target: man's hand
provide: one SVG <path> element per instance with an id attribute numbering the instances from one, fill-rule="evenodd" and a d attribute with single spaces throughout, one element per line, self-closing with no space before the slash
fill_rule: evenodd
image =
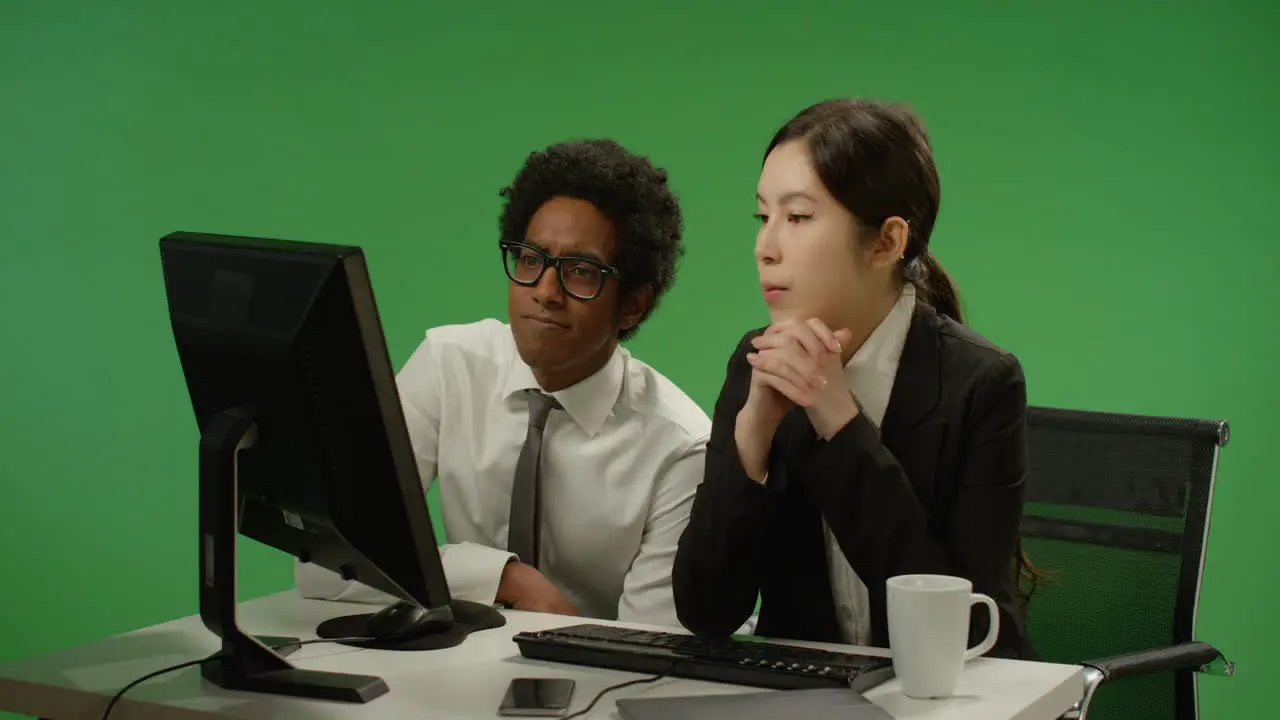
<path id="1" fill-rule="evenodd" d="M 564 615 L 579 615 L 580 613 L 548 579 L 536 568 L 518 561 L 512 561 L 505 566 L 500 582 L 496 598 L 498 602 L 518 610 Z"/>

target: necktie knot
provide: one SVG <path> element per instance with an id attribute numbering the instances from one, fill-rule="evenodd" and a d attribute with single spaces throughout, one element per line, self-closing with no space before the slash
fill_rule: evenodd
<path id="1" fill-rule="evenodd" d="M 545 428 L 551 410 L 562 408 L 560 403 L 553 397 L 538 391 L 529 391 L 529 416 L 528 425 L 541 431 Z"/>

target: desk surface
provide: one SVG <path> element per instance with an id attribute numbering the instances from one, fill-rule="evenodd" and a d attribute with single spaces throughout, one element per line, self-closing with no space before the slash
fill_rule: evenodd
<path id="1" fill-rule="evenodd" d="M 327 644 L 306 645 L 288 658 L 299 668 L 376 675 L 385 679 L 391 691 L 364 706 L 225 691 L 203 680 L 195 666 L 163 675 L 133 688 L 112 711 L 111 720 L 207 720 L 229 718 L 412 720 L 497 718 L 497 706 L 509 681 L 515 677 L 573 677 L 578 682 L 572 712 L 581 708 L 604 687 L 641 676 L 617 671 L 525 660 L 511 639 L 516 632 L 563 626 L 575 618 L 508 611 L 506 627 L 475 634 L 453 649 L 423 652 L 372 651 Z M 136 678 L 171 665 L 204 657 L 218 649 L 218 642 L 195 615 L 44 656 L 0 666 L 0 710 L 58 720 L 99 720 L 109 697 Z M 894 717 L 921 720 L 1053 720 L 1078 700 L 1083 686 L 1080 667 L 982 658 L 967 664 L 955 698 L 927 701 L 904 698 L 893 680 L 865 694 Z M 246 602 L 240 609 L 241 627 L 251 634 L 315 638 L 315 626 L 329 617 L 366 610 L 359 606 L 300 599 L 294 591 Z M 616 718 L 616 698 L 750 692 L 752 688 L 670 678 L 611 692 L 599 701 L 588 718 Z M 884 650 L 862 650 L 883 656 Z"/>

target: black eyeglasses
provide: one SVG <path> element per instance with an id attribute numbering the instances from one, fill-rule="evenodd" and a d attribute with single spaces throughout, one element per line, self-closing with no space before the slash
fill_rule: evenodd
<path id="1" fill-rule="evenodd" d="M 534 286 L 539 283 L 548 267 L 555 267 L 561 285 L 567 294 L 581 300 L 590 300 L 599 295 L 609 275 L 620 277 L 620 271 L 616 268 L 588 258 L 572 257 L 554 257 L 535 247 L 521 243 L 504 242 L 499 244 L 503 257 L 506 273 L 513 282 L 523 286 Z"/>

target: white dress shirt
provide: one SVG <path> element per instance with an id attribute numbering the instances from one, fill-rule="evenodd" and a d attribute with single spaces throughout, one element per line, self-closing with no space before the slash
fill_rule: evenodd
<path id="1" fill-rule="evenodd" d="M 897 301 L 886 317 L 845 365 L 845 378 L 868 420 L 879 428 L 888 405 L 901 355 L 910 326 L 916 300 L 914 287 L 908 283 Z M 837 618 L 845 643 L 866 646 L 871 644 L 869 601 L 867 588 L 847 561 L 830 529 L 824 522 L 828 551 L 828 566 Z"/>
<path id="2" fill-rule="evenodd" d="M 564 408 L 552 411 L 545 428 L 541 459 L 541 571 L 584 616 L 678 627 L 671 587 L 671 569 L 679 537 L 687 523 L 696 487 L 702 480 L 711 421 L 704 411 L 668 379 L 620 347 L 601 370 L 575 385 L 552 394 Z M 505 564 L 514 556 L 505 549 L 515 467 L 528 430 L 528 389 L 540 389 L 530 368 L 519 358 L 509 325 L 495 320 L 432 328 L 398 375 L 397 381 L 409 433 L 424 486 L 438 479 L 446 543 L 439 550 L 453 597 L 493 604 Z M 390 602 L 389 596 L 312 565 L 298 564 L 297 583 L 304 596 L 338 600 Z"/>

